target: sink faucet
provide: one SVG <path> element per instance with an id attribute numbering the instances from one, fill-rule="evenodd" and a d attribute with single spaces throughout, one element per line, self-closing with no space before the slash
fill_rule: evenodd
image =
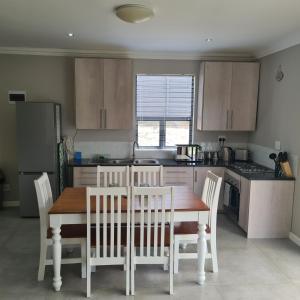
<path id="1" fill-rule="evenodd" d="M 139 147 L 138 143 L 136 142 L 138 141 L 134 141 L 133 143 L 133 147 L 132 151 L 133 149 L 132 154 L 132 158 L 134 162 L 135 159 L 135 150 L 136 146 Z"/>

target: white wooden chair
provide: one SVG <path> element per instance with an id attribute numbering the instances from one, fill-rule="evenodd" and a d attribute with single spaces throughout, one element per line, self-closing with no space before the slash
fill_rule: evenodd
<path id="1" fill-rule="evenodd" d="M 142 186 L 146 187 L 163 186 L 163 166 L 134 166 L 134 164 L 131 168 L 131 186 L 138 186 L 138 187 Z"/>
<path id="2" fill-rule="evenodd" d="M 208 205 L 210 209 L 209 218 L 206 231 L 206 238 L 208 242 L 209 246 L 208 252 L 206 258 L 207 259 L 211 260 L 213 272 L 218 272 L 217 254 L 216 243 L 216 230 L 217 214 L 218 202 L 221 188 L 222 178 L 214 174 L 210 171 L 208 171 L 203 190 L 202 195 L 202 200 Z M 178 273 L 178 265 L 180 259 L 197 259 L 197 253 L 180 253 L 180 244 L 197 244 L 198 236 L 198 222 L 183 222 L 179 224 L 175 224 L 174 231 L 174 273 Z"/>
<path id="3" fill-rule="evenodd" d="M 129 166 L 97 166 L 97 187 L 112 187 L 114 186 L 125 187 L 129 186 Z"/>
<path id="4" fill-rule="evenodd" d="M 170 279 L 169 290 L 170 294 L 173 294 L 173 241 L 174 219 L 173 187 L 132 187 L 132 197 L 131 232 L 131 294 L 134 295 L 135 291 L 135 281 L 134 277 L 135 273 L 136 265 L 141 264 L 159 264 L 164 265 L 169 264 L 169 275 Z M 169 247 L 169 251 L 167 254 L 164 247 Z M 169 207 L 166 211 L 166 202 L 169 203 Z M 136 204 L 138 200 L 139 202 L 138 209 Z"/>
<path id="5" fill-rule="evenodd" d="M 42 281 L 44 279 L 45 267 L 47 265 L 53 265 L 53 259 L 47 259 L 47 251 L 49 246 L 52 246 L 52 235 L 51 228 L 49 228 L 49 220 L 48 211 L 53 203 L 53 198 L 50 184 L 49 179 L 47 173 L 43 173 L 38 179 L 34 180 L 35 187 L 37 195 L 39 211 L 40 221 L 40 255 L 38 275 L 38 281 Z M 62 259 L 61 263 L 66 264 L 81 263 L 82 266 L 81 271 L 81 275 L 83 279 L 86 274 L 86 258 L 85 254 L 86 248 L 86 227 L 81 225 L 63 225 L 61 229 L 61 241 L 62 245 L 76 245 L 81 247 L 81 257 L 77 258 L 66 258 Z"/>
<path id="6" fill-rule="evenodd" d="M 112 265 L 123 265 L 126 270 L 126 295 L 129 295 L 129 283 L 130 270 L 129 266 L 130 258 L 130 253 L 129 249 L 130 241 L 130 187 L 87 187 L 87 272 L 87 297 L 91 296 L 91 266 Z M 121 213 L 122 211 L 127 213 L 126 223 L 122 226 Z M 121 251 L 121 246 L 126 245 L 126 252 Z M 94 208 L 95 219 L 93 216 L 93 207 Z M 127 199 L 122 199 L 122 197 L 127 197 Z"/>

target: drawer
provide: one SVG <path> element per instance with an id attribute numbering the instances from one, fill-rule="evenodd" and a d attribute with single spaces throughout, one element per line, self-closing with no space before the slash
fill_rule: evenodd
<path id="1" fill-rule="evenodd" d="M 192 188 L 193 188 L 193 178 L 181 177 L 174 177 L 172 178 L 164 178 L 164 184 L 167 186 L 188 186 Z"/>
<path id="2" fill-rule="evenodd" d="M 164 178 L 193 178 L 193 168 L 191 167 L 164 167 L 163 171 L 164 175 Z"/>
<path id="3" fill-rule="evenodd" d="M 74 167 L 73 171 L 74 177 L 96 177 L 97 172 L 97 168 L 95 167 Z"/>

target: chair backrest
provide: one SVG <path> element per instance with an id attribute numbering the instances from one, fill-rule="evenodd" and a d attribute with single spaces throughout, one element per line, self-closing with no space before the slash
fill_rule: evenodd
<path id="1" fill-rule="evenodd" d="M 44 172 L 38 179 L 34 180 L 34 183 L 36 191 L 38 203 L 40 222 L 41 233 L 45 234 L 47 231 L 49 224 L 48 211 L 51 207 L 53 203 L 53 197 L 49 179 L 48 175 Z"/>
<path id="2" fill-rule="evenodd" d="M 138 187 L 142 186 L 147 187 L 163 186 L 163 166 L 132 166 L 131 169 L 131 186 L 138 186 Z"/>
<path id="3" fill-rule="evenodd" d="M 127 250 L 129 246 L 130 236 L 130 187 L 87 187 L 86 193 L 87 193 L 86 201 L 87 213 L 87 256 L 89 260 L 91 253 L 91 230 L 96 229 L 95 233 L 92 232 L 95 236 L 96 252 L 96 257 L 91 259 L 97 261 L 110 260 L 110 264 L 120 263 L 120 259 L 124 257 L 121 250 L 122 242 L 122 229 L 124 229 L 124 222 L 126 225 L 126 238 Z M 126 220 L 121 219 L 122 215 L 121 214 L 122 211 L 127 211 Z M 95 215 L 95 219 L 91 217 Z M 116 254 L 115 251 L 115 245 L 116 247 Z"/>
<path id="4" fill-rule="evenodd" d="M 135 234 L 139 235 L 138 243 L 140 246 L 140 251 L 138 256 L 143 257 L 164 257 L 164 248 L 166 244 L 165 237 L 166 230 L 169 230 L 170 241 L 170 245 L 173 245 L 174 220 L 174 210 L 173 187 L 169 186 L 167 187 L 132 187 L 132 201 L 131 208 L 132 206 L 131 221 L 131 251 L 134 251 L 136 238 Z M 135 227 L 135 223 L 140 224 Z M 145 248 L 145 254 L 144 251 L 144 246 Z"/>
<path id="5" fill-rule="evenodd" d="M 125 187 L 129 186 L 129 167 L 127 166 L 97 166 L 97 187 L 111 187 L 116 186 L 121 187 Z"/>
<path id="6" fill-rule="evenodd" d="M 210 226 L 211 232 L 215 232 L 216 230 L 217 211 L 222 181 L 222 177 L 216 176 L 213 172 L 209 171 L 208 172 L 205 181 L 203 190 L 202 195 L 202 200 L 207 204 L 210 209 L 208 225 Z"/>

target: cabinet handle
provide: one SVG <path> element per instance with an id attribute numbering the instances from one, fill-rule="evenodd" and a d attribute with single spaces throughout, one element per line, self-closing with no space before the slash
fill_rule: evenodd
<path id="1" fill-rule="evenodd" d="M 230 125 L 231 125 L 230 127 L 232 130 L 233 126 L 233 110 L 231 110 L 231 118 Z"/>
<path id="2" fill-rule="evenodd" d="M 102 123 L 103 125 L 103 119 L 102 114 L 103 116 L 102 109 L 100 109 L 100 126 L 101 130 L 103 126 Z"/>
<path id="3" fill-rule="evenodd" d="M 226 129 L 230 128 L 229 127 L 228 120 L 229 120 L 228 116 L 229 114 L 229 110 L 227 110 L 226 115 Z"/>
<path id="4" fill-rule="evenodd" d="M 107 128 L 107 111 L 105 108 L 104 113 L 104 128 Z"/>
<path id="5" fill-rule="evenodd" d="M 197 171 L 195 171 L 194 181 L 196 184 L 197 180 Z"/>

